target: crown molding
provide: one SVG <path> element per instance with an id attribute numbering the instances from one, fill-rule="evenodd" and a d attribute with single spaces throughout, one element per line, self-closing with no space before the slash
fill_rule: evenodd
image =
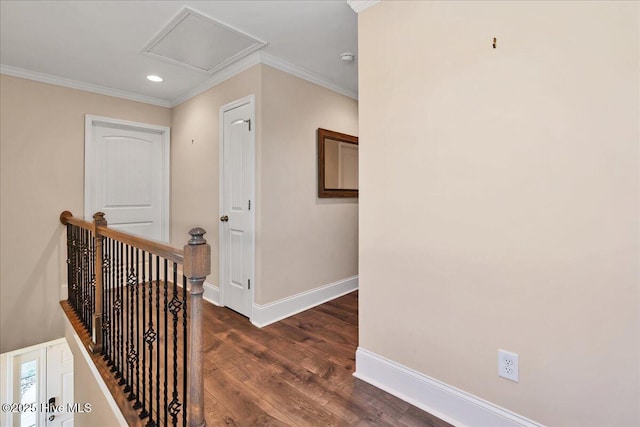
<path id="1" fill-rule="evenodd" d="M 374 5 L 380 1 L 381 0 L 347 0 L 348 5 L 357 13 L 359 13 Z"/>
<path id="2" fill-rule="evenodd" d="M 27 70 L 15 67 L 0 64 L 0 74 L 4 74 L 12 76 L 70 88 L 98 94 L 120 98 L 168 108 L 172 107 L 169 101 L 159 98 L 151 97 L 130 92 L 115 89 L 83 82 L 47 74 Z"/>
<path id="3" fill-rule="evenodd" d="M 215 73 L 208 79 L 189 90 L 180 96 L 169 101 L 162 99 L 96 85 L 10 66 L 0 65 L 0 73 L 41 82 L 85 91 L 135 101 L 168 108 L 172 108 L 245 71 L 258 64 L 264 64 L 353 99 L 358 100 L 357 92 L 342 87 L 317 74 L 280 59 L 262 51 L 257 51 L 235 62 Z"/>
<path id="4" fill-rule="evenodd" d="M 358 97 L 357 92 L 345 88 L 332 82 L 317 74 L 282 60 L 264 52 L 259 52 L 262 63 L 294 76 L 318 85 L 330 90 L 351 98 L 357 101 Z"/>

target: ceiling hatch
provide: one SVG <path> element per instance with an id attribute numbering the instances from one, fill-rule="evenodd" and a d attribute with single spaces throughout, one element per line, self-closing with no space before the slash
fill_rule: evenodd
<path id="1" fill-rule="evenodd" d="M 142 52 L 146 54 L 196 71 L 211 73 L 215 72 L 265 46 L 265 42 L 193 10 L 186 7 L 147 43 Z"/>

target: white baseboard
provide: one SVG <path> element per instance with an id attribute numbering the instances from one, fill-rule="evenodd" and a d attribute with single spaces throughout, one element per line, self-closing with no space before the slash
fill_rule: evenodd
<path id="1" fill-rule="evenodd" d="M 60 291 L 59 295 L 60 301 L 64 301 L 68 299 L 68 284 L 66 283 L 60 285 Z"/>
<path id="2" fill-rule="evenodd" d="M 220 299 L 220 292 L 219 288 L 208 282 L 205 282 L 203 286 L 204 290 L 203 299 L 217 306 L 221 306 Z"/>
<path id="3" fill-rule="evenodd" d="M 356 370 L 354 376 L 379 388 L 447 422 L 456 426 L 501 427 L 541 427 L 542 425 L 510 411 L 416 371 L 359 347 L 356 352 Z"/>
<path id="4" fill-rule="evenodd" d="M 318 288 L 285 298 L 265 305 L 253 304 L 251 322 L 258 327 L 263 327 L 298 313 L 344 295 L 358 289 L 358 276 L 356 275 Z"/>

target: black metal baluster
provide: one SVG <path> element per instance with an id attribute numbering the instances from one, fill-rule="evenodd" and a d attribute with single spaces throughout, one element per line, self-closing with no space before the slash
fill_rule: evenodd
<path id="1" fill-rule="evenodd" d="M 88 240 L 87 236 L 88 232 L 86 229 L 82 229 L 82 238 L 81 255 L 82 265 L 81 269 L 83 288 L 83 296 L 82 303 L 84 323 L 88 330 L 90 331 L 89 318 L 89 312 L 90 290 L 89 267 L 87 253 L 87 246 Z"/>
<path id="2" fill-rule="evenodd" d="M 172 314 L 173 328 L 173 340 L 172 344 L 173 370 L 172 397 L 168 407 L 168 411 L 172 418 L 172 423 L 174 427 L 177 426 L 178 415 L 181 409 L 181 404 L 179 400 L 178 393 L 177 377 L 178 373 L 177 368 L 178 324 L 178 317 L 179 313 L 182 309 L 182 303 L 178 297 L 178 287 L 177 264 L 173 262 L 173 287 L 172 298 L 168 306 L 169 310 Z"/>
<path id="3" fill-rule="evenodd" d="M 134 409 L 138 409 L 142 407 L 142 405 L 139 399 L 140 393 L 140 373 L 139 368 L 140 348 L 140 339 L 141 335 L 140 328 L 139 297 L 140 275 L 140 268 L 142 268 L 142 274 L 144 277 L 144 266 L 140 267 L 140 250 L 136 248 L 135 253 L 136 278 L 135 297 L 135 355 L 136 353 L 135 362 L 135 375 L 134 379 L 135 383 L 135 398 Z M 143 255 L 143 263 L 144 261 L 144 253 Z M 144 278 L 143 280 L 143 287 L 144 285 Z M 142 347 L 143 351 L 144 353 L 144 347 Z"/>
<path id="4" fill-rule="evenodd" d="M 89 317 L 90 321 L 90 330 L 93 331 L 94 314 L 95 314 L 98 307 L 95 307 L 95 295 L 96 287 L 97 273 L 95 269 L 95 240 L 93 232 L 89 231 L 89 257 L 91 284 L 91 290 L 90 315 Z"/>
<path id="5" fill-rule="evenodd" d="M 72 251 L 73 251 L 71 243 L 72 241 L 72 235 L 73 227 L 71 224 L 67 224 L 67 257 L 66 261 L 67 265 L 67 294 L 68 292 L 67 299 L 73 308 L 73 303 L 74 293 L 73 289 L 72 258 Z"/>
<path id="6" fill-rule="evenodd" d="M 188 347 L 187 345 L 188 341 L 187 316 L 187 278 L 183 274 L 183 311 L 182 315 L 183 319 L 183 364 L 182 368 L 183 376 L 183 427 L 187 427 L 187 380 L 188 376 L 187 371 L 188 353 L 187 355 Z"/>
<path id="7" fill-rule="evenodd" d="M 119 242 L 118 247 L 118 282 L 117 286 L 118 292 L 118 299 L 116 303 L 118 304 L 118 335 L 117 337 L 118 341 L 117 358 L 116 362 L 117 368 L 115 378 L 119 379 L 118 385 L 124 385 L 125 382 L 124 377 L 123 351 L 124 343 L 123 331 L 124 325 L 124 305 L 124 277 L 125 275 L 123 271 L 124 265 L 124 246 L 122 242 Z"/>
<path id="8" fill-rule="evenodd" d="M 110 320 L 111 319 L 109 310 L 110 304 L 109 298 L 110 296 L 110 268 L 109 270 L 110 263 L 109 259 L 110 255 L 109 248 L 109 238 L 103 238 L 103 314 L 103 323 L 102 327 L 103 331 L 103 348 L 102 350 L 103 360 L 108 361 L 109 357 L 110 342 L 109 338 Z"/>
<path id="9" fill-rule="evenodd" d="M 148 270 L 145 266 L 145 259 L 147 259 L 146 253 L 144 250 L 142 253 L 142 324 L 144 331 L 141 349 L 142 359 L 142 397 L 141 401 L 142 405 L 142 410 L 139 416 L 142 420 L 148 416 L 146 396 L 146 348 L 145 344 L 147 341 L 148 334 L 151 328 L 147 328 L 146 315 L 146 287 L 147 277 L 146 273 Z"/>
<path id="10" fill-rule="evenodd" d="M 108 239 L 109 251 L 109 289 L 108 293 L 109 303 L 109 345 L 107 366 L 113 366 L 115 351 L 115 325 L 116 325 L 114 308 L 115 304 L 115 274 L 116 268 L 114 242 L 112 239 Z"/>
<path id="11" fill-rule="evenodd" d="M 167 318 L 168 306 L 168 260 L 164 259 L 164 300 L 163 304 L 164 310 L 164 371 L 164 417 L 163 419 L 165 427 L 167 425 L 168 415 L 168 322 Z"/>
<path id="12" fill-rule="evenodd" d="M 130 401 L 133 400 L 133 396 L 131 384 L 131 379 L 133 368 L 133 347 L 133 327 L 132 320 L 133 306 L 131 302 L 131 298 L 133 291 L 133 266 L 132 253 L 133 249 L 130 245 L 125 246 L 126 257 L 125 272 L 128 270 L 127 277 L 127 287 L 126 291 L 127 295 L 126 324 L 125 330 L 127 337 L 125 348 L 125 369 L 126 373 L 125 380 L 124 392 L 129 394 L 126 399 Z"/>
<path id="13" fill-rule="evenodd" d="M 88 329 L 87 316 L 87 306 L 86 302 L 87 298 L 87 281 L 86 274 L 88 269 L 86 263 L 85 249 L 86 239 L 86 230 L 81 228 L 81 234 L 80 257 L 80 263 L 79 272 L 81 276 L 82 290 L 81 308 L 82 318 L 84 326 Z"/>
<path id="14" fill-rule="evenodd" d="M 118 374 L 119 368 L 119 347 L 120 325 L 120 316 L 121 304 L 119 292 L 120 272 L 120 261 L 119 242 L 114 241 L 114 255 L 115 253 L 114 266 L 114 304 L 113 308 L 114 312 L 114 322 L 115 326 L 113 339 L 114 341 L 114 350 L 112 372 L 115 372 L 114 378 L 119 378 Z"/>
<path id="15" fill-rule="evenodd" d="M 156 360 L 157 364 L 156 371 L 156 416 L 157 424 L 160 424 L 160 353 L 160 349 L 161 339 L 162 338 L 158 337 L 158 344 L 156 347 Z M 160 296 L 161 298 L 160 289 L 160 257 L 156 255 L 156 322 L 158 330 L 158 335 L 160 332 L 161 325 L 160 320 Z"/>

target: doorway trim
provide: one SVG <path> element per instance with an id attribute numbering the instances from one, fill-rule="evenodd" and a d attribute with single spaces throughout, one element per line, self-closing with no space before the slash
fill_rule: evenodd
<path id="1" fill-rule="evenodd" d="M 253 284 L 250 289 L 251 301 L 251 306 L 249 320 L 253 318 L 255 302 L 255 290 L 258 284 L 255 278 L 255 264 L 256 242 L 255 236 L 256 228 L 256 212 L 258 208 L 256 201 L 256 182 L 257 178 L 256 167 L 256 142 L 255 138 L 257 126 L 255 118 L 255 95 L 252 94 L 221 106 L 219 113 L 219 208 L 218 216 L 223 216 L 224 184 L 224 143 L 224 113 L 247 104 L 250 106 L 250 116 L 251 124 L 254 128 L 254 132 L 250 133 L 250 156 L 249 163 L 253 172 L 253 178 L 250 182 L 249 198 L 253 203 L 253 209 L 250 210 L 252 233 L 252 249 L 250 267 L 250 275 Z M 223 248 L 223 228 L 219 224 L 218 229 L 218 252 L 219 266 L 218 270 L 219 296 L 219 304 L 224 307 L 225 306 L 223 284 L 222 278 L 223 258 L 222 254 Z"/>
<path id="2" fill-rule="evenodd" d="M 162 126 L 92 115 L 86 114 L 85 119 L 84 166 L 84 219 L 91 222 L 94 212 L 91 212 L 92 200 L 91 190 L 94 182 L 93 178 L 94 174 L 92 158 L 93 158 L 93 129 L 94 125 L 104 125 L 141 131 L 160 133 L 162 141 L 162 154 L 163 160 L 161 164 L 162 170 L 162 185 L 161 192 L 163 201 L 161 207 L 162 222 L 161 227 L 162 241 L 169 242 L 170 220 L 169 214 L 170 212 L 170 127 Z"/>

